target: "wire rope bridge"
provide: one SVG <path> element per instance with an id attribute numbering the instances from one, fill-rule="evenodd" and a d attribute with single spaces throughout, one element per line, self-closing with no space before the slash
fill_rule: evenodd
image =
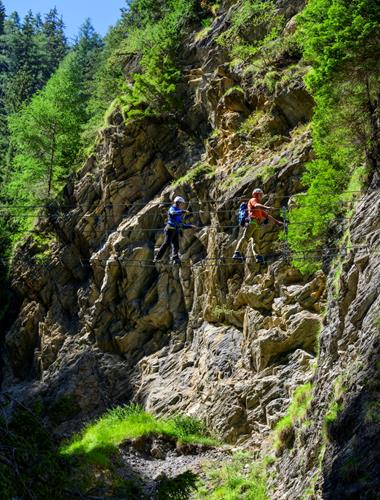
<path id="1" fill-rule="evenodd" d="M 345 248 L 339 250 L 331 246 L 326 246 L 320 250 L 304 251 L 291 251 L 287 241 L 287 227 L 289 223 L 287 216 L 287 209 L 284 205 L 281 210 L 285 233 L 284 249 L 265 256 L 266 264 L 281 259 L 288 261 L 295 259 L 299 261 L 312 261 L 338 256 L 345 257 L 353 250 L 359 253 L 369 254 L 380 253 L 380 247 L 371 247 L 364 245 L 350 246 L 349 251 Z M 81 259 L 82 266 L 86 263 L 100 262 L 106 264 L 119 263 L 126 267 L 152 268 L 170 266 L 174 265 L 170 262 L 163 260 L 155 264 L 152 259 L 141 259 L 112 256 L 108 258 L 99 258 Z M 210 267 L 230 267 L 234 265 L 240 266 L 246 262 L 255 261 L 255 257 L 247 256 L 242 263 L 227 257 L 209 258 L 207 257 L 181 260 L 180 267 L 201 268 Z M 45 205 L 0 205 L 0 217 L 37 217 L 35 210 L 47 209 L 51 214 L 51 209 Z M 55 216 L 65 216 L 65 212 L 81 208 L 85 210 L 93 207 L 84 204 L 55 206 Z M 190 216 L 210 214 L 236 214 L 236 209 L 228 209 L 198 210 L 189 212 Z M 172 202 L 159 202 L 153 201 L 131 203 L 131 208 L 139 206 L 157 208 L 163 208 L 172 204 Z M 240 224 L 214 224 L 199 225 L 199 230 L 206 228 L 212 228 L 222 230 L 229 230 L 240 228 Z M 355 200 L 345 201 L 335 201 L 334 204 L 343 206 L 347 204 L 351 206 L 360 202 L 362 197 Z M 139 227 L 138 231 L 151 232 L 162 232 L 164 227 L 157 227 L 145 228 Z M 126 231 L 134 229 L 134 227 L 126 227 L 124 228 L 105 231 L 103 235 L 115 234 L 121 231 Z M 92 213 L 83 215 L 83 217 L 95 217 L 98 222 L 108 215 Z M 100 207 L 104 210 L 116 207 L 127 207 L 127 204 L 106 204 Z M 354 217 L 339 216 L 334 218 L 332 222 L 352 221 Z M 199 201 L 195 203 L 226 203 L 226 200 L 219 200 L 211 199 Z M 240 196 L 228 199 L 227 203 L 245 201 L 247 197 Z M 282 202 L 294 196 L 280 196 L 272 195 L 271 199 L 281 198 Z M 309 225 L 310 221 L 293 221 L 292 225 Z M 363 194 L 359 191 L 345 191 L 344 194 Z M 296 196 L 313 196 L 309 194 L 299 194 Z M 379 214 L 368 217 L 373 218 L 380 218 Z M 35 231 L 27 231 L 27 233 L 35 233 Z M 325 206 L 331 208 L 331 203 Z"/>

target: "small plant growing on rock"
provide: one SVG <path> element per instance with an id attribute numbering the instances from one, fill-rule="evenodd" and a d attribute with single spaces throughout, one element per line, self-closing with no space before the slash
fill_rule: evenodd
<path id="1" fill-rule="evenodd" d="M 331 430 L 334 423 L 337 419 L 338 415 L 341 410 L 341 404 L 340 404 L 336 401 L 332 401 L 329 406 L 328 409 L 324 418 L 324 422 L 327 436 L 331 439 L 332 439 Z"/>
<path id="2" fill-rule="evenodd" d="M 285 448 L 292 448 L 295 438 L 295 425 L 303 420 L 305 416 L 312 398 L 312 385 L 310 382 L 299 387 L 295 390 L 293 398 L 287 413 L 275 426 L 275 438 L 274 445 L 277 455 L 279 455 L 283 452 Z"/>
<path id="3" fill-rule="evenodd" d="M 173 181 L 172 186 L 175 187 L 185 184 L 190 184 L 198 181 L 203 178 L 207 179 L 211 179 L 215 174 L 215 168 L 208 164 L 209 163 L 199 162 L 183 176 Z"/>
<path id="4" fill-rule="evenodd" d="M 334 425 L 342 408 L 342 403 L 341 399 L 345 390 L 345 387 L 342 380 L 342 376 L 337 378 L 334 387 L 334 391 L 333 398 L 329 405 L 326 413 L 324 419 L 324 430 L 325 434 L 328 439 L 333 439 Z"/>

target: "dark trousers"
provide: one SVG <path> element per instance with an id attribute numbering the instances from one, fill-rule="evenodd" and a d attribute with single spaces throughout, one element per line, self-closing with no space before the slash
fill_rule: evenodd
<path id="1" fill-rule="evenodd" d="M 172 245 L 172 258 L 177 260 L 179 249 L 179 231 L 172 229 L 165 229 L 165 238 L 164 242 L 161 246 L 156 256 L 156 259 L 161 259 L 167 249 Z"/>

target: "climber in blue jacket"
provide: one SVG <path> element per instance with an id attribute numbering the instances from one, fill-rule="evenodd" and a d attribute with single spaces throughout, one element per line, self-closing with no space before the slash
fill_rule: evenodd
<path id="1" fill-rule="evenodd" d="M 186 201 L 180 196 L 176 196 L 174 201 L 168 212 L 168 220 L 164 231 L 165 233 L 165 238 L 163 243 L 159 249 L 157 254 L 153 262 L 158 262 L 163 256 L 166 250 L 172 245 L 172 262 L 177 264 L 181 263 L 178 255 L 179 249 L 179 237 L 182 229 L 193 228 L 197 228 L 194 225 L 185 223 L 183 220 L 184 215 L 188 212 L 184 209 Z"/>

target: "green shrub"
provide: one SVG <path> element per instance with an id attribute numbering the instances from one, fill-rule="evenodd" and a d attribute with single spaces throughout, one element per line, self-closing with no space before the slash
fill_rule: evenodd
<path id="1" fill-rule="evenodd" d="M 157 500 L 165 500 L 169 499 L 178 500 L 185 500 L 189 499 L 191 494 L 196 490 L 198 480 L 196 475 L 191 471 L 186 471 L 173 478 L 164 478 L 161 480 L 159 482 L 156 495 Z"/>
<path id="2" fill-rule="evenodd" d="M 327 411 L 324 418 L 324 425 L 326 437 L 331 440 L 332 439 L 332 435 L 334 423 L 335 423 L 342 408 L 341 404 L 334 400 L 330 403 Z"/>
<path id="3" fill-rule="evenodd" d="M 79 413 L 80 408 L 74 396 L 62 396 L 52 405 L 48 408 L 47 413 L 50 419 L 54 425 L 58 425 L 73 417 Z"/>
<path id="4" fill-rule="evenodd" d="M 369 0 L 310 0 L 298 19 L 297 39 L 302 49 L 305 61 L 313 66 L 306 78 L 306 84 L 315 101 L 315 111 L 312 122 L 313 143 L 317 159 L 307 165 L 303 181 L 308 196 L 299 197 L 299 207 L 290 213 L 289 243 L 293 251 L 321 252 L 334 218 L 345 213 L 340 203 L 349 201 L 349 194 L 344 194 L 344 190 L 350 190 L 359 176 L 365 166 L 368 176 L 376 167 L 375 145 L 379 140 L 374 129 L 373 112 L 379 73 L 378 54 L 380 47 L 379 38 L 374 34 L 379 30 L 380 8 Z M 314 263 L 300 258 L 293 261 L 301 271 L 311 272 L 320 267 L 321 258 L 317 255 Z M 356 190 L 360 190 L 360 184 L 356 183 Z M 356 193 L 352 193 L 350 198 L 355 199 Z"/>
<path id="5" fill-rule="evenodd" d="M 148 12 L 144 12 L 144 17 L 139 19 L 139 24 L 132 23 L 126 40 L 121 44 L 120 51 L 128 57 L 135 55 L 139 56 L 139 62 L 141 69 L 141 73 L 133 73 L 132 81 L 123 87 L 123 92 L 121 99 L 126 114 L 130 117 L 153 115 L 167 111 L 174 111 L 180 107 L 180 103 L 177 98 L 176 92 L 181 73 L 177 66 L 179 45 L 182 40 L 188 23 L 194 15 L 194 1 L 182 0 L 165 0 L 159 8 L 155 8 L 155 18 Z M 140 1 L 135 2 L 138 8 Z"/>
<path id="6" fill-rule="evenodd" d="M 258 127 L 260 122 L 264 117 L 264 111 L 262 110 L 256 110 L 249 115 L 249 116 L 241 125 L 238 132 L 242 134 L 248 135 L 254 128 Z"/>
<path id="7" fill-rule="evenodd" d="M 345 386 L 343 383 L 343 377 L 339 376 L 336 380 L 334 384 L 333 392 L 333 396 L 328 406 L 324 419 L 324 433 L 326 437 L 331 440 L 333 438 L 332 433 L 333 435 L 334 426 L 339 414 L 342 410 L 343 406 L 342 405 L 341 399 L 345 391 Z"/>
<path id="8" fill-rule="evenodd" d="M 365 409 L 365 420 L 367 423 L 371 423 L 380 424 L 380 402 L 378 401 L 371 401 L 366 404 Z"/>
<path id="9" fill-rule="evenodd" d="M 376 317 L 374 321 L 374 323 L 379 332 L 380 332 L 380 315 Z"/>

